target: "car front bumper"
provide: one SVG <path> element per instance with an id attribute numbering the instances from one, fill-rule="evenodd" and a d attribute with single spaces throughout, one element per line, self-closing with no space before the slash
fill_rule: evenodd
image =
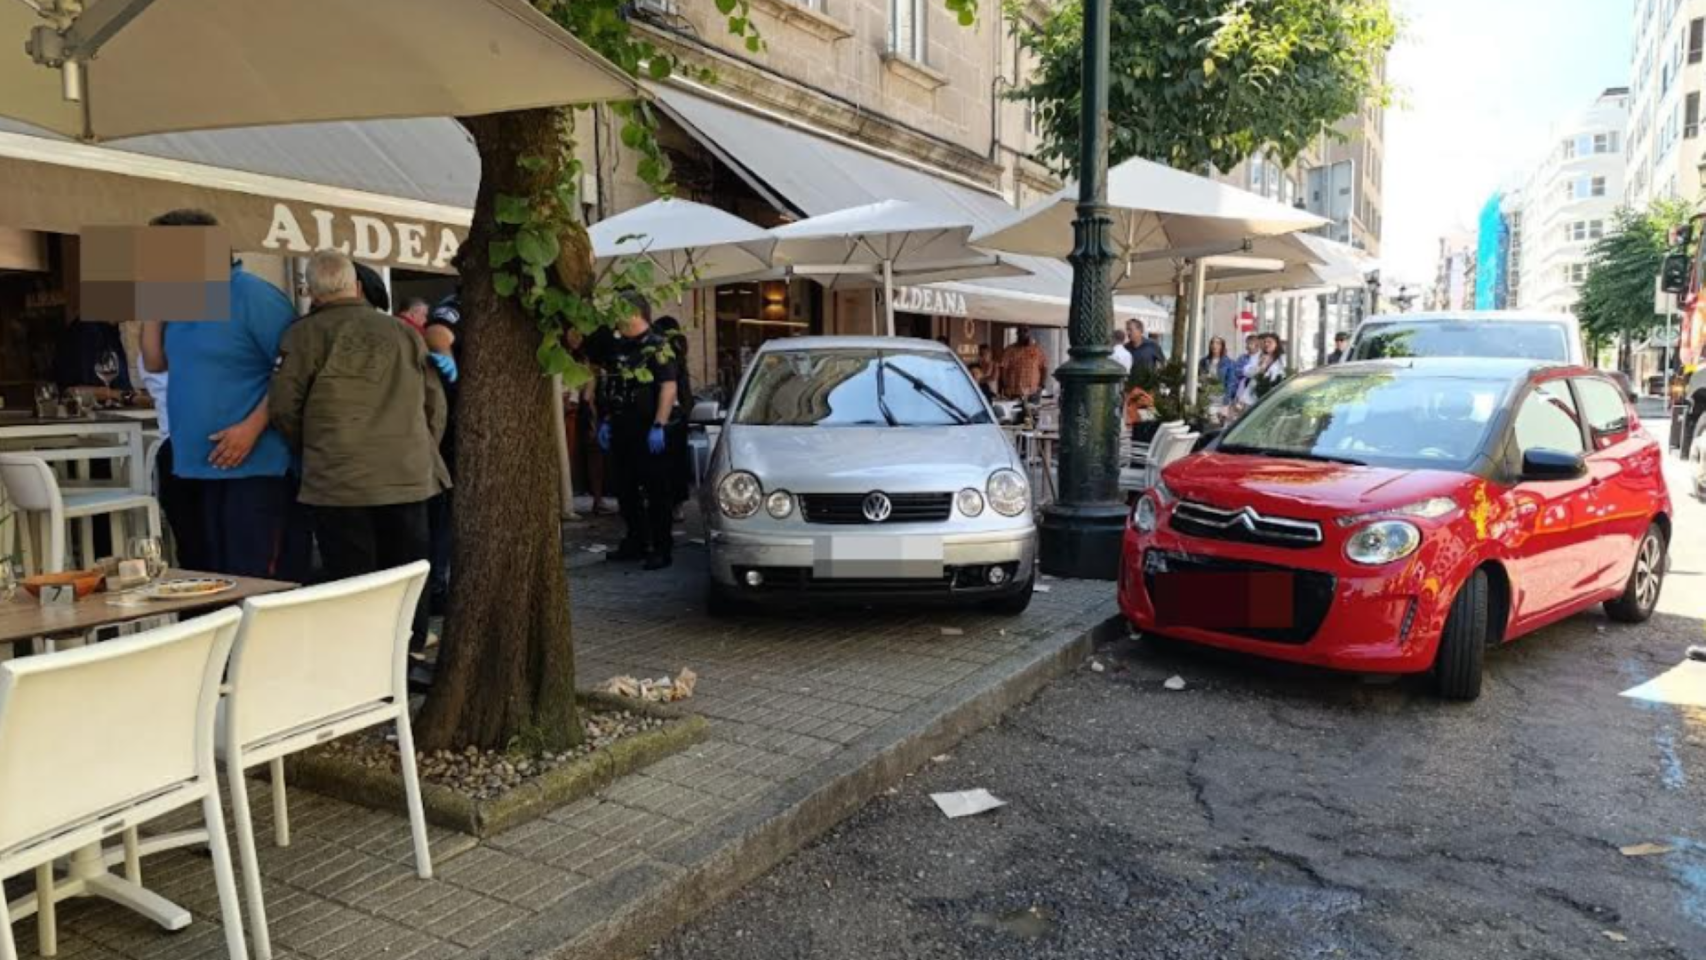
<path id="1" fill-rule="evenodd" d="M 1409 674 L 1430 670 L 1456 585 L 1445 578 L 1427 575 L 1433 552 L 1427 545 L 1414 556 L 1385 567 L 1363 568 L 1297 552 L 1183 537 L 1164 527 L 1149 535 L 1127 528 L 1118 583 L 1120 610 L 1135 628 L 1172 638 L 1271 659 L 1360 673 Z M 1160 621 L 1152 592 L 1153 552 L 1188 569 L 1215 572 L 1268 571 L 1289 572 L 1294 579 L 1294 626 L 1289 630 L 1261 631 L 1196 627 Z"/>
<path id="2" fill-rule="evenodd" d="M 708 539 L 712 582 L 742 597 L 755 599 L 822 594 L 877 600 L 896 599 L 961 598 L 968 600 L 994 599 L 1030 588 L 1038 545 L 1035 527 L 1029 523 L 1002 530 L 935 534 L 921 530 L 876 534 L 864 531 L 791 533 L 712 530 Z M 884 539 L 901 536 L 940 545 L 940 574 L 922 575 L 868 569 L 849 574 L 826 568 L 824 561 L 834 541 Z M 992 583 L 991 569 L 1001 570 Z"/>

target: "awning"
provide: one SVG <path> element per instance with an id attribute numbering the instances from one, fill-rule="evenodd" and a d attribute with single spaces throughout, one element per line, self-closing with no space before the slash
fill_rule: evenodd
<path id="1" fill-rule="evenodd" d="M 1012 216 L 1014 208 L 991 190 L 945 171 L 929 170 L 899 155 L 886 154 L 804 125 L 780 114 L 759 114 L 733 105 L 707 88 L 682 85 L 652 86 L 661 107 L 675 120 L 772 203 L 808 218 L 886 200 L 910 201 L 987 228 Z M 975 318 L 1065 327 L 1071 287 L 1071 268 L 1060 260 L 1015 256 L 1009 260 L 1031 272 L 1029 276 L 929 285 L 936 289 L 955 293 Z M 1116 303 L 1119 314 L 1164 319 L 1171 315 L 1146 298 L 1122 298 Z M 906 294 L 897 294 L 897 306 L 905 310 Z"/>
<path id="2" fill-rule="evenodd" d="M 146 137 L 100 146 L 82 144 L 12 123 L 0 124 L 0 226 L 76 235 L 86 225 L 141 224 L 169 209 L 191 207 L 211 211 L 228 230 L 238 251 L 304 255 L 322 247 L 337 246 L 368 262 L 439 273 L 454 272 L 450 262 L 466 233 L 479 176 L 479 161 L 467 133 L 450 119 L 300 125 Z"/>

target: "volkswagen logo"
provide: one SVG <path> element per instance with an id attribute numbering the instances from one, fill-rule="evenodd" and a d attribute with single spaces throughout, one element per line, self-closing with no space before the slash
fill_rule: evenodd
<path id="1" fill-rule="evenodd" d="M 872 492 L 864 500 L 862 504 L 862 514 L 867 521 L 874 523 L 882 523 L 889 519 L 892 513 L 892 503 L 886 494 L 879 492 Z"/>

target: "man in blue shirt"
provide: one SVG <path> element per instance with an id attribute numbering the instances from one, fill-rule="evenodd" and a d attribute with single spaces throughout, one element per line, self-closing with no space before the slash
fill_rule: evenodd
<path id="1" fill-rule="evenodd" d="M 168 413 L 172 425 L 173 474 L 195 486 L 203 520 L 202 558 L 212 572 L 301 581 L 308 574 L 308 531 L 295 512 L 297 478 L 293 454 L 282 436 L 268 426 L 267 392 L 283 333 L 296 318 L 296 309 L 286 294 L 232 262 L 230 277 L 232 317 L 223 321 L 145 323 L 143 339 L 145 365 L 150 372 L 171 372 Z M 218 221 L 205 211 L 177 210 L 152 220 L 154 226 L 215 226 Z"/>

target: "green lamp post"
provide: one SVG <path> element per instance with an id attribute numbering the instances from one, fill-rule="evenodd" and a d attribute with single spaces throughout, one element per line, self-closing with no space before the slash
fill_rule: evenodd
<path id="1" fill-rule="evenodd" d="M 1111 218 L 1107 205 L 1108 146 L 1106 130 L 1109 86 L 1110 0 L 1085 0 L 1083 85 L 1081 127 L 1080 192 L 1074 224 L 1075 246 L 1069 258 L 1074 274 L 1069 317 L 1070 359 L 1055 372 L 1061 386 L 1058 500 L 1043 509 L 1040 556 L 1042 571 L 1053 576 L 1110 580 L 1116 578 L 1126 513 L 1118 495 L 1118 434 L 1123 422 L 1123 369 L 1110 358 L 1109 327 L 1114 318 L 1112 278 L 1116 257 L 1110 242 Z"/>

